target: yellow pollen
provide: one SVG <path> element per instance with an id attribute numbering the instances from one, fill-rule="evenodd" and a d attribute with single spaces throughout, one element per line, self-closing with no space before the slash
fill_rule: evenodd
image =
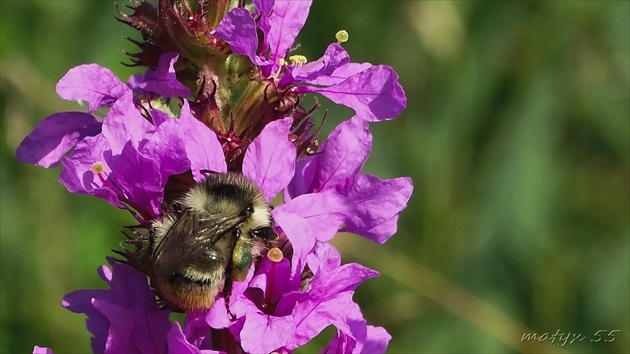
<path id="1" fill-rule="evenodd" d="M 349 35 L 347 31 L 345 30 L 339 30 L 335 35 L 335 36 L 338 41 L 338 43 L 342 43 L 346 42 L 349 38 Z"/>
<path id="2" fill-rule="evenodd" d="M 282 251 L 278 248 L 274 247 L 275 248 L 272 248 L 268 251 L 267 256 L 270 260 L 277 263 L 283 260 L 283 255 Z"/>
<path id="3" fill-rule="evenodd" d="M 279 61 L 280 66 L 284 66 L 286 63 L 285 59 L 284 58 L 280 58 Z"/>
<path id="4" fill-rule="evenodd" d="M 301 55 L 294 55 L 289 57 L 289 61 L 294 65 L 296 66 L 300 66 L 306 63 L 307 63 L 307 59 L 305 56 Z"/>
<path id="5" fill-rule="evenodd" d="M 103 163 L 101 162 L 95 162 L 92 166 L 92 171 L 95 173 L 99 174 L 104 172 L 104 168 L 105 168 Z"/>

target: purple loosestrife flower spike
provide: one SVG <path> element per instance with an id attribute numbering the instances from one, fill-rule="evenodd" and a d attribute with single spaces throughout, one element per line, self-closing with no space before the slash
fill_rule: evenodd
<path id="1" fill-rule="evenodd" d="M 131 15 L 119 12 L 121 21 L 141 31 L 143 41 L 134 41 L 140 52 L 127 54 L 132 65 L 147 69 L 122 82 L 110 70 L 92 63 L 73 68 L 56 84 L 59 97 L 86 102 L 87 112 L 56 112 L 40 122 L 18 147 L 16 154 L 20 161 L 48 168 L 61 165 L 60 181 L 70 192 L 92 195 L 131 213 L 140 225 L 131 228 L 120 261 L 108 259 L 110 267 L 100 267 L 99 274 L 110 289 L 79 290 L 65 296 L 61 305 L 71 311 L 84 314 L 94 353 L 289 353 L 310 341 L 329 325 L 338 329 L 323 353 L 384 353 L 391 338 L 385 329 L 368 325 L 353 297 L 355 289 L 366 279 L 378 276 L 377 272 L 356 263 L 342 264 L 340 254 L 329 242 L 338 232 L 347 230 L 382 244 L 396 232 L 398 215 L 406 206 L 413 189 L 410 178 L 380 179 L 361 171 L 371 151 L 372 139 L 369 122 L 393 119 L 405 109 L 407 99 L 394 70 L 389 66 L 352 62 L 342 45 L 348 34 L 341 30 L 319 59 L 312 61 L 289 52 L 297 48 L 295 41 L 307 18 L 312 1 L 254 0 L 248 3 L 220 0 L 207 1 L 157 0 L 157 4 L 135 0 Z M 246 261 L 236 277 L 227 277 L 232 292 L 219 292 L 211 309 L 191 309 L 183 323 L 170 321 L 168 309 L 180 310 L 166 300 L 156 284 L 155 247 L 159 227 L 173 227 L 178 220 L 177 207 L 190 188 L 214 173 L 242 174 L 259 189 L 265 202 L 276 203 L 270 222 L 279 238 Z M 356 114 L 336 127 L 320 146 L 318 136 L 325 114 L 301 105 L 306 94 L 318 94 L 353 109 Z M 228 232 L 222 237 L 235 237 L 224 246 L 232 254 L 240 240 L 237 232 Z M 52 353 L 48 348 L 34 347 L 33 353 Z M 172 226 L 159 226 L 172 217 Z M 277 202 L 282 193 L 285 202 Z"/>

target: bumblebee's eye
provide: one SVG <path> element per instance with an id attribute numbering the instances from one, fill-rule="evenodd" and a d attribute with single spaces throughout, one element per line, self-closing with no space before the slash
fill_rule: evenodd
<path id="1" fill-rule="evenodd" d="M 273 227 L 269 226 L 263 226 L 258 228 L 251 231 L 252 236 L 260 238 L 264 240 L 271 241 L 277 239 L 278 236 Z"/>
<path id="2" fill-rule="evenodd" d="M 179 215 L 180 217 L 184 210 L 184 207 L 182 203 L 178 202 L 173 202 L 170 207 L 174 214 L 175 213 L 178 217 Z"/>
<path id="3" fill-rule="evenodd" d="M 253 214 L 254 210 L 252 205 L 251 205 L 247 206 L 247 207 L 244 212 L 245 216 L 249 217 L 250 216 Z"/>

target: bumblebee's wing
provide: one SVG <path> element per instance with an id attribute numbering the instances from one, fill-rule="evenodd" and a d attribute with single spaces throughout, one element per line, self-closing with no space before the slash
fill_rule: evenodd
<path id="1" fill-rule="evenodd" d="M 189 261 L 198 257 L 204 253 L 208 248 L 213 246 L 217 241 L 224 237 L 230 237 L 235 227 L 244 221 L 244 217 L 225 217 L 210 221 L 202 219 L 196 214 L 186 211 L 180 215 L 157 245 L 155 245 L 153 255 L 153 264 L 154 270 L 158 275 L 169 276 L 173 275 L 182 270 L 182 265 L 189 264 Z"/>

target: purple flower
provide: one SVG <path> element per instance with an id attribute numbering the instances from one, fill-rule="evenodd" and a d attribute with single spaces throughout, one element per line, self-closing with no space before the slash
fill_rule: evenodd
<path id="1" fill-rule="evenodd" d="M 263 353 L 282 350 L 289 351 L 299 347 L 308 342 L 329 325 L 333 325 L 356 340 L 360 347 L 367 341 L 367 327 L 358 307 L 352 300 L 354 289 L 365 279 L 376 276 L 377 272 L 356 264 L 340 265 L 338 252 L 330 244 L 318 242 L 313 251 L 305 259 L 297 260 L 295 254 L 291 261 L 282 258 L 278 263 L 265 257 L 250 282 L 249 287 L 234 295 L 231 307 L 235 314 L 242 316 L 228 328 L 239 339 L 242 347 L 247 352 Z M 307 285 L 300 284 L 301 271 L 296 277 L 291 275 L 290 263 L 300 263 L 301 260 L 313 274 Z"/>
<path id="2" fill-rule="evenodd" d="M 86 325 L 92 336 L 91 346 L 94 353 L 121 353 L 125 352 L 156 353 L 164 352 L 166 348 L 166 337 L 171 325 L 168 311 L 160 309 L 155 300 L 153 292 L 149 286 L 144 275 L 129 267 L 110 259 L 111 270 L 104 266 L 99 269 L 99 276 L 109 285 L 110 289 L 84 290 L 79 290 L 65 296 L 62 302 L 62 306 L 73 312 L 86 314 L 87 318 Z"/>
<path id="3" fill-rule="evenodd" d="M 302 59 L 287 65 L 283 63 L 284 59 L 305 22 L 312 1 L 272 1 L 258 0 L 253 2 L 256 8 L 256 21 L 249 11 L 243 8 L 235 8 L 226 15 L 213 33 L 214 36 L 227 42 L 234 53 L 246 55 L 255 65 L 259 66 L 263 76 L 274 79 L 279 90 L 292 89 L 293 94 L 300 94 L 308 92 L 319 93 L 336 103 L 355 109 L 357 116 L 369 121 L 376 121 L 392 119 L 401 113 L 406 105 L 406 97 L 402 88 L 398 82 L 398 76 L 391 67 L 384 65 L 374 66 L 368 63 L 359 64 L 350 62 L 348 53 L 337 43 L 331 44 L 321 58 L 311 63 L 304 63 Z M 263 33 L 263 42 L 259 44 L 258 29 Z"/>
<path id="4" fill-rule="evenodd" d="M 39 123 L 32 133 L 27 136 L 17 148 L 16 156 L 19 161 L 48 168 L 57 166 L 61 159 L 81 141 L 85 138 L 97 135 L 101 132 L 102 124 L 92 113 L 99 108 L 111 108 L 117 100 L 125 96 L 130 97 L 131 89 L 114 75 L 111 71 L 96 64 L 87 64 L 78 66 L 70 70 L 60 80 L 57 85 L 57 94 L 61 97 L 68 100 L 77 100 L 87 102 L 89 112 L 66 112 L 54 113 Z M 177 55 L 168 52 L 160 60 L 160 66 L 155 73 L 151 71 L 147 72 L 138 87 L 170 97 L 177 96 L 186 96 L 191 93 L 174 78 L 173 64 L 177 59 Z M 111 114 L 118 117 L 126 112 L 120 111 Z M 164 117 L 157 112 L 157 117 Z"/>
<path id="5" fill-rule="evenodd" d="M 190 168 L 190 163 L 187 159 L 185 144 L 178 130 L 182 124 L 176 124 L 174 118 L 156 127 L 143 117 L 134 104 L 130 91 L 113 104 L 111 109 L 104 119 L 102 132 L 95 136 L 86 138 L 79 142 L 70 156 L 62 157 L 62 169 L 60 180 L 70 192 L 93 195 L 106 200 L 111 204 L 120 207 L 130 206 L 141 216 L 141 220 L 150 220 L 158 216 L 164 188 L 169 176 L 184 172 Z M 189 122 L 193 118 L 182 117 L 181 122 Z"/>
<path id="6" fill-rule="evenodd" d="M 63 97 L 87 100 L 91 110 L 107 106 L 111 108 L 100 123 L 92 114 L 77 112 L 56 113 L 43 120 L 17 149 L 17 157 L 20 161 L 47 167 L 62 165 L 60 181 L 70 192 L 92 195 L 105 200 L 117 207 L 130 209 L 142 223 L 151 220 L 159 215 L 165 186 L 170 176 L 192 169 L 195 177 L 200 178 L 199 169 L 209 169 L 224 172 L 226 168 L 224 156 L 215 134 L 191 115 L 187 102 L 185 102 L 179 119 L 169 117 L 166 113 L 154 109 L 150 111 L 153 124 L 141 114 L 142 108 L 136 104 L 131 90 L 111 74 L 109 70 L 90 64 L 71 69 L 58 83 L 58 93 Z M 167 79 L 162 89 L 150 79 L 145 87 L 167 93 L 170 87 L 178 86 Z M 165 55 L 163 64 L 171 67 L 177 56 Z M 95 78 L 95 81 L 85 82 L 84 77 Z M 158 69 L 163 75 L 169 69 Z M 71 81 L 78 87 L 72 88 Z"/>
<path id="7" fill-rule="evenodd" d="M 354 208 L 354 213 L 346 220 L 346 224 L 342 231 L 352 232 L 366 237 L 378 243 L 383 243 L 396 232 L 398 214 L 405 208 L 413 190 L 411 178 L 404 177 L 387 180 L 382 180 L 372 175 L 359 173 L 371 150 L 372 139 L 367 122 L 355 117 L 342 123 L 330 133 L 329 137 L 321 146 L 322 153 L 304 159 L 297 164 L 295 176 L 285 191 L 285 199 L 299 198 L 303 195 L 332 191 L 345 197 Z"/>

